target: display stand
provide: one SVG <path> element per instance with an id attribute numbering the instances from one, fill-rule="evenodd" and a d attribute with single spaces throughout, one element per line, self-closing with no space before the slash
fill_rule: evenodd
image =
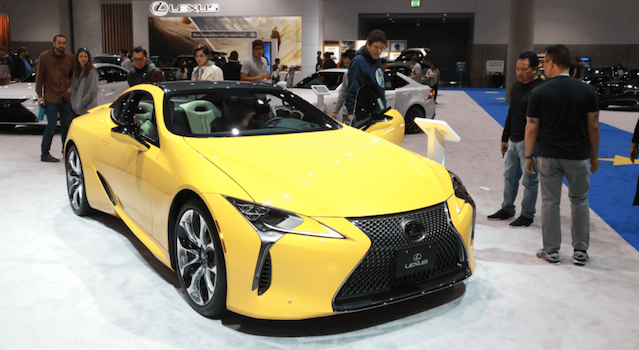
<path id="1" fill-rule="evenodd" d="M 414 121 L 428 136 L 428 155 L 427 157 L 443 165 L 444 165 L 445 151 L 445 141 L 458 142 L 460 141 L 460 137 L 456 133 L 445 121 L 421 118 L 415 118 Z"/>
<path id="2" fill-rule="evenodd" d="M 312 85 L 311 87 L 312 91 L 316 94 L 317 98 L 317 108 L 318 108 L 325 111 L 325 113 L 327 109 L 324 103 L 324 95 L 326 95 L 330 94 L 330 91 L 326 85 Z"/>

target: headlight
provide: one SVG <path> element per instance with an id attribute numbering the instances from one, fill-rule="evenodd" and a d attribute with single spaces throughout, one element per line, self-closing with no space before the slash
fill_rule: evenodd
<path id="1" fill-rule="evenodd" d="M 449 171 L 449 175 L 450 175 L 453 186 L 455 196 L 463 200 L 471 205 L 473 209 L 472 225 L 471 234 L 471 240 L 475 240 L 474 239 L 476 220 L 476 206 L 474 201 L 457 175 Z"/>
<path id="2" fill-rule="evenodd" d="M 455 196 L 462 199 L 470 204 L 475 208 L 475 202 L 467 191 L 465 187 L 460 179 L 457 175 L 450 171 L 449 170 L 449 175 L 450 175 L 453 186 L 454 192 L 455 192 Z"/>
<path id="3" fill-rule="evenodd" d="M 227 197 L 227 200 L 236 207 L 236 208 L 255 229 L 260 235 L 265 234 L 269 235 L 293 234 L 297 234 L 327 238 L 344 238 L 342 235 L 312 219 L 306 220 L 295 214 L 281 210 L 233 198 Z M 298 228 L 298 230 L 293 229 Z"/>

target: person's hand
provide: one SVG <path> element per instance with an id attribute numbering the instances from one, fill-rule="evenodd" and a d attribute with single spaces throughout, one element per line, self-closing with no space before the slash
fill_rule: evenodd
<path id="1" fill-rule="evenodd" d="M 591 162 L 591 173 L 594 174 L 598 169 L 599 165 L 599 161 L 597 157 L 591 157 L 590 164 Z"/>
<path id="2" fill-rule="evenodd" d="M 535 174 L 537 169 L 537 166 L 535 161 L 534 158 L 529 158 L 531 159 L 526 159 L 525 168 L 527 172 L 531 174 Z"/>
<path id="3" fill-rule="evenodd" d="M 43 97 L 39 97 L 37 101 L 38 105 L 40 108 L 44 108 L 44 99 Z"/>
<path id="4" fill-rule="evenodd" d="M 501 147 L 502 159 L 508 149 L 508 142 L 501 142 Z"/>
<path id="5" fill-rule="evenodd" d="M 271 77 L 270 73 L 264 73 L 260 76 L 261 78 L 262 79 L 270 79 Z"/>
<path id="6" fill-rule="evenodd" d="M 332 113 L 331 118 L 336 119 L 337 114 L 336 113 Z"/>
<path id="7" fill-rule="evenodd" d="M 638 145 L 635 143 L 631 143 L 629 157 L 632 163 L 634 163 L 634 160 L 638 158 L 639 154 L 639 152 Z"/>
<path id="8" fill-rule="evenodd" d="M 348 116 L 348 120 L 352 120 L 353 118 L 353 114 L 349 114 Z"/>

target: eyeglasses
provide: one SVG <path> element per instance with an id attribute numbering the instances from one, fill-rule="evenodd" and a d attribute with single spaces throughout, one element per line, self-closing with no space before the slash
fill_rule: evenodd
<path id="1" fill-rule="evenodd" d="M 551 60 L 541 60 L 542 64 L 542 65 L 547 63 L 548 62 L 555 62 Z"/>
<path id="2" fill-rule="evenodd" d="M 145 61 L 147 60 L 145 56 L 144 58 L 133 58 L 131 59 L 135 62 L 140 62 Z"/>
<path id="3" fill-rule="evenodd" d="M 79 48 L 78 51 L 78 53 L 83 52 L 89 53 L 89 52 L 88 48 Z"/>

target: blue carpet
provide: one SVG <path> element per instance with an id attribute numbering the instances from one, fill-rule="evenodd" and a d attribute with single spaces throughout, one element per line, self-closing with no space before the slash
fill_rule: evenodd
<path id="1" fill-rule="evenodd" d="M 639 171 L 639 165 L 626 165 L 614 166 L 613 162 L 601 160 L 603 158 L 615 158 L 616 154 L 627 158 L 632 137 L 632 133 L 604 124 L 600 124 L 600 145 L 599 149 L 600 165 L 597 173 L 591 176 L 591 188 L 589 194 L 589 204 L 591 208 L 595 212 L 622 237 L 636 249 L 639 250 L 639 208 L 631 206 L 634 197 Z M 505 122 L 509 106 L 505 102 L 506 89 L 487 89 L 465 88 L 457 89 L 451 88 L 447 90 L 462 90 L 476 102 L 503 127 Z M 591 236 L 595 236 L 597 232 L 591 232 Z"/>

